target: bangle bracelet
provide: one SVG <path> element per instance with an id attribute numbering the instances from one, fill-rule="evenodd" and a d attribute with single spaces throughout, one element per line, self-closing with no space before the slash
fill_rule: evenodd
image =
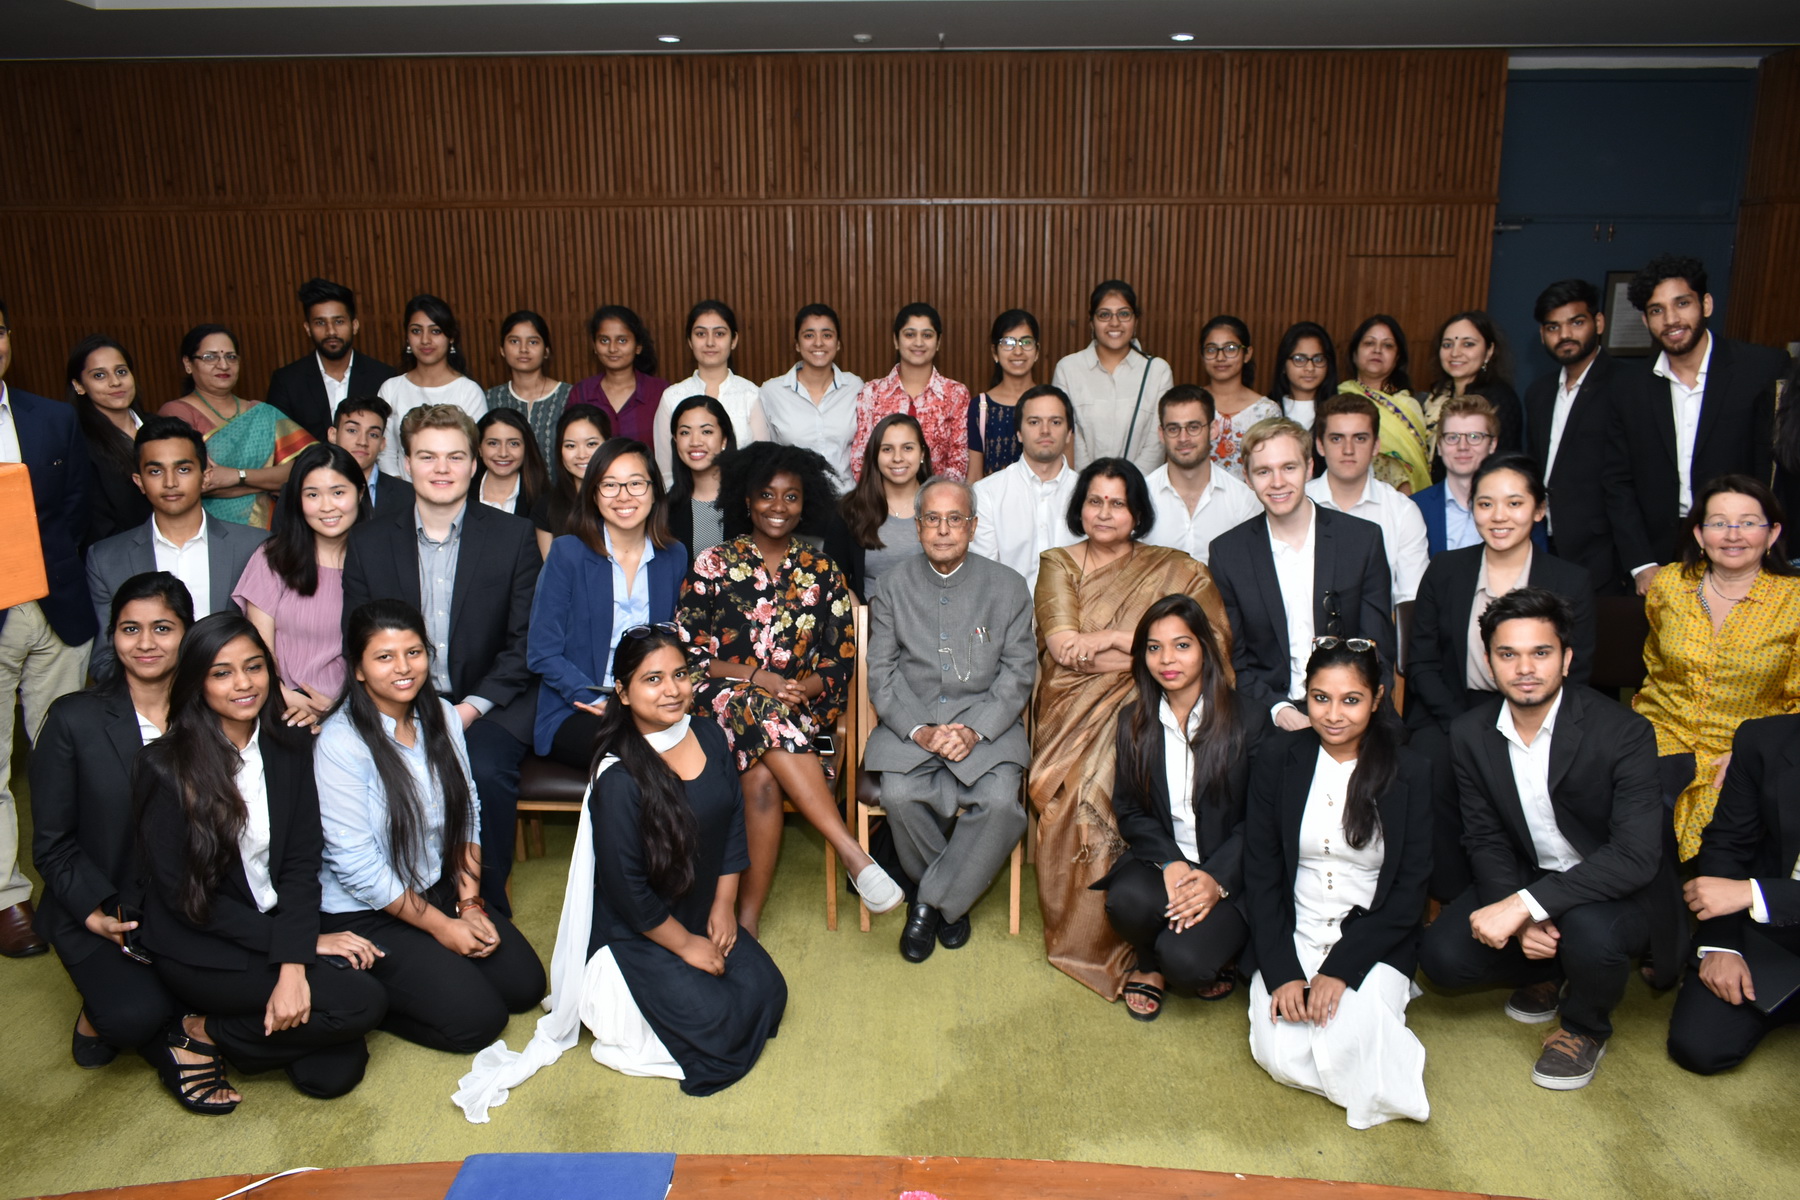
<path id="1" fill-rule="evenodd" d="M 477 909 L 486 912 L 485 901 L 481 896 L 477 895 L 467 898 L 457 900 L 456 909 L 458 917 L 462 916 L 464 912 L 470 909 Z"/>

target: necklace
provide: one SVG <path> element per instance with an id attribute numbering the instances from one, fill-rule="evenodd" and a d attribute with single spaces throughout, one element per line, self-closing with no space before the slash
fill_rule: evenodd
<path id="1" fill-rule="evenodd" d="M 197 387 L 193 394 L 222 425 L 241 415 L 243 402 L 233 394 L 231 398 L 234 406 L 232 415 L 228 417 L 218 411 Z"/>
<path id="2" fill-rule="evenodd" d="M 1748 589 L 1743 596 L 1733 596 L 1726 593 L 1721 589 L 1714 573 L 1710 569 L 1705 576 L 1715 595 L 1722 599 L 1732 603 L 1740 602 L 1748 597 Z M 1756 576 L 1751 576 L 1751 591 L 1753 589 Z"/>

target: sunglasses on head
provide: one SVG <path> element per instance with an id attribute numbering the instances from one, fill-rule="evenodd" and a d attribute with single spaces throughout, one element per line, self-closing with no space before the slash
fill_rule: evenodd
<path id="1" fill-rule="evenodd" d="M 658 622 L 660 623 L 639 625 L 626 629 L 621 636 L 637 640 L 647 638 L 658 632 L 681 638 L 682 634 L 678 625 L 672 622 Z"/>
<path id="2" fill-rule="evenodd" d="M 1329 635 L 1316 637 L 1312 641 L 1312 650 L 1333 649 L 1341 645 L 1356 653 L 1376 653 L 1376 643 L 1370 639 L 1358 637 L 1343 638 Z"/>

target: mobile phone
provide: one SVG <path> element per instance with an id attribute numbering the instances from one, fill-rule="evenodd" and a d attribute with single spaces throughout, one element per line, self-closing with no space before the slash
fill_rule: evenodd
<path id="1" fill-rule="evenodd" d="M 836 754 L 835 739 L 831 734 L 822 733 L 814 735 L 810 740 L 813 746 L 820 755 L 832 755 Z"/>
<path id="2" fill-rule="evenodd" d="M 153 960 L 143 946 L 137 929 L 129 929 L 122 934 L 122 952 L 135 961 L 148 965 L 152 964 Z M 121 904 L 117 907 L 115 915 L 120 922 L 142 921 L 142 913 L 135 910 L 129 910 Z"/>

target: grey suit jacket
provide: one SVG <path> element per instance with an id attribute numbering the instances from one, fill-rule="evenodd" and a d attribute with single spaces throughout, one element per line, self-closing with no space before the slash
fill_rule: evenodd
<path id="1" fill-rule="evenodd" d="M 95 639 L 90 671 L 97 680 L 105 678 L 113 663 L 112 641 L 108 633 L 112 599 L 119 586 L 136 574 L 157 571 L 154 548 L 152 520 L 90 546 L 87 559 L 88 590 L 102 631 Z M 269 535 L 265 530 L 206 515 L 205 520 L 212 613 L 195 613 L 196 619 L 219 612 L 238 611 L 230 598 L 250 558 Z"/>
<path id="2" fill-rule="evenodd" d="M 923 555 L 907 560 L 882 576 L 881 588 L 871 604 L 867 665 L 871 703 L 880 722 L 867 741 L 863 766 L 870 771 L 908 771 L 935 757 L 913 742 L 909 732 L 920 725 L 961 723 L 977 731 L 982 738 L 963 761 L 947 764 L 957 780 L 969 785 L 1001 763 L 1027 764 L 1029 748 L 1022 720 L 1037 670 L 1032 599 L 1019 572 L 972 552 L 950 577 L 940 576 Z"/>

